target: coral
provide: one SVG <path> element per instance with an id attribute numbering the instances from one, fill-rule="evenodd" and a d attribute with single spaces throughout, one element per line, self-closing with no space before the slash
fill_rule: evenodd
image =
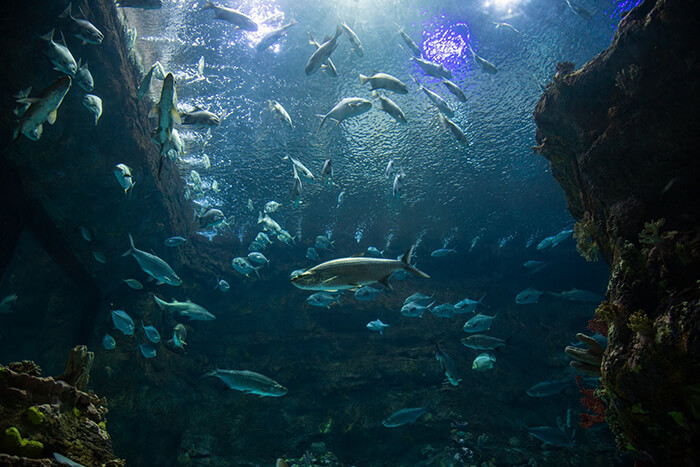
<path id="1" fill-rule="evenodd" d="M 576 246 L 577 250 L 586 261 L 591 262 L 597 261 L 599 254 L 599 247 L 597 242 L 593 238 L 597 231 L 597 228 L 594 222 L 593 217 L 590 212 L 586 211 L 582 217 L 575 223 L 573 235 L 576 240 L 577 244 Z"/>
<path id="2" fill-rule="evenodd" d="M 2 452 L 23 457 L 34 458 L 42 457 L 42 453 L 44 446 L 41 442 L 22 438 L 22 437 L 19 431 L 16 427 L 8 427 L 0 437 L 0 452 Z"/>
<path id="3" fill-rule="evenodd" d="M 666 219 L 662 218 L 656 221 L 648 222 L 644 224 L 644 228 L 639 234 L 639 242 L 644 245 L 652 246 L 663 241 L 659 233 L 660 228 L 664 225 Z"/>
<path id="4" fill-rule="evenodd" d="M 628 324 L 629 329 L 635 332 L 646 334 L 651 332 L 654 328 L 654 324 L 650 318 L 649 318 L 644 310 L 638 310 L 628 317 Z"/>
<path id="5" fill-rule="evenodd" d="M 565 349 L 565 354 L 573 359 L 570 364 L 576 371 L 581 373 L 599 377 L 602 374 L 600 369 L 604 350 L 600 344 L 593 338 L 579 332 L 576 336 L 579 341 L 587 345 L 590 348 L 586 349 L 568 345 Z"/>
<path id="6" fill-rule="evenodd" d="M 25 414 L 31 423 L 35 425 L 39 425 L 43 423 L 45 419 L 44 415 L 37 407 L 33 406 L 28 408 Z"/>
<path id="7" fill-rule="evenodd" d="M 602 423 L 606 421 L 606 406 L 602 399 L 596 396 L 594 389 L 587 389 L 582 386 L 582 380 L 581 376 L 577 375 L 576 380 L 579 390 L 583 396 L 580 401 L 583 406 L 593 413 L 580 413 L 580 426 L 585 429 L 590 429 L 595 423 Z"/>

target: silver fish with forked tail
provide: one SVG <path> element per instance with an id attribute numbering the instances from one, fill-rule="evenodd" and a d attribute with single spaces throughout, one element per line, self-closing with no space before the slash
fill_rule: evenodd
<path id="1" fill-rule="evenodd" d="M 246 370 L 223 370 L 217 369 L 202 376 L 202 378 L 209 377 L 218 377 L 228 388 L 241 391 L 245 393 L 255 394 L 262 396 L 280 397 L 286 394 L 288 389 L 268 377 L 258 373 Z"/>
<path id="2" fill-rule="evenodd" d="M 134 256 L 142 270 L 147 274 L 159 282 L 175 286 L 181 285 L 182 281 L 169 265 L 162 259 L 154 255 L 138 249 L 134 246 L 133 237 L 129 233 L 130 249 L 122 256 L 130 255 Z"/>
<path id="3" fill-rule="evenodd" d="M 405 254 L 398 260 L 378 258 L 358 257 L 340 258 L 322 263 L 291 279 L 294 286 L 306 290 L 316 290 L 333 291 L 347 289 L 356 289 L 366 285 L 378 282 L 391 290 L 391 286 L 388 282 L 389 277 L 398 270 L 405 270 L 419 277 L 429 278 L 430 276 L 414 267 L 410 263 L 414 246 L 411 246 Z"/>

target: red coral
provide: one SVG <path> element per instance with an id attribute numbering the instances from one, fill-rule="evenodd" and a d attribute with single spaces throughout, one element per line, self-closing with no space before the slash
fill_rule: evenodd
<path id="1" fill-rule="evenodd" d="M 602 400 L 594 395 L 594 389 L 587 389 L 582 386 L 582 377 L 578 375 L 575 377 L 580 391 L 583 396 L 580 400 L 581 404 L 593 413 L 581 413 L 580 416 L 581 421 L 580 426 L 587 430 L 597 423 L 601 423 L 605 422 L 605 414 L 606 406 Z"/>
<path id="2" fill-rule="evenodd" d="M 593 332 L 597 332 L 606 337 L 608 333 L 608 325 L 602 320 L 596 316 L 588 322 L 587 328 Z"/>

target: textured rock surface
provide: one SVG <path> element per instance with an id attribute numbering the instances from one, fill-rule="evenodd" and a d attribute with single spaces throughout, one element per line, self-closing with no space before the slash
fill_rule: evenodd
<path id="1" fill-rule="evenodd" d="M 613 271 L 606 300 L 597 310 L 597 318 L 609 324 L 609 341 L 602 368 L 608 421 L 618 437 L 619 447 L 636 451 L 641 458 L 670 465 L 693 465 L 700 428 L 700 316 L 700 229 L 699 224 L 700 164 L 697 153 L 700 95 L 700 41 L 697 33 L 698 3 L 678 0 L 646 0 L 622 21 L 610 48 L 576 71 L 564 63 L 538 104 L 534 114 L 538 128 L 536 149 L 551 162 L 552 172 L 566 193 L 569 209 L 578 221 L 579 249 L 588 255 L 598 249 Z"/>

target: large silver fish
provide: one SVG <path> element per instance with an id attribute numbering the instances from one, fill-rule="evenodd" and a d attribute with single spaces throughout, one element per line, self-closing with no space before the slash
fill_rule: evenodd
<path id="1" fill-rule="evenodd" d="M 325 72 L 332 77 L 337 77 L 338 75 L 337 70 L 330 58 L 327 58 L 321 66 L 321 70 Z M 314 38 L 311 33 L 308 33 L 309 40 L 309 44 L 313 46 L 317 49 L 321 46 Z"/>
<path id="2" fill-rule="evenodd" d="M 405 33 L 402 29 L 400 25 L 394 23 L 397 28 L 400 35 L 413 54 L 413 55 L 417 57 L 421 57 L 422 53 L 418 45 L 414 42 L 412 38 Z"/>
<path id="3" fill-rule="evenodd" d="M 68 22 L 68 29 L 74 36 L 83 41 L 83 45 L 88 44 L 100 45 L 104 38 L 103 33 L 98 29 L 88 20 L 81 18 L 76 18 L 72 16 L 71 3 L 69 3 L 66 9 L 58 17 L 65 20 Z M 79 11 L 82 15 L 82 10 Z"/>
<path id="4" fill-rule="evenodd" d="M 341 21 L 340 25 L 348 37 L 352 44 L 352 48 L 358 56 L 363 57 L 363 52 L 362 45 L 360 40 L 356 33 L 343 21 Z"/>
<path id="5" fill-rule="evenodd" d="M 216 317 L 202 306 L 188 300 L 185 302 L 180 302 L 175 299 L 169 303 L 160 299 L 154 295 L 154 298 L 160 309 L 178 313 L 180 316 L 185 317 L 192 321 L 194 320 L 205 321 L 214 320 Z"/>
<path id="6" fill-rule="evenodd" d="M 71 78 L 67 76 L 62 76 L 52 83 L 48 88 L 44 90 L 39 98 L 24 98 L 17 100 L 22 104 L 31 104 L 23 114 L 18 126 L 14 132 L 13 141 L 21 134 L 36 142 L 41 136 L 43 132 L 43 123 L 55 124 L 57 116 L 57 110 L 71 86 Z"/>
<path id="7" fill-rule="evenodd" d="M 49 58 L 51 62 L 55 65 L 55 69 L 72 77 L 77 71 L 78 67 L 75 60 L 65 43 L 65 39 L 61 32 L 61 41 L 60 43 L 53 41 L 54 32 L 54 28 L 48 33 L 40 37 L 48 42 L 45 53 Z"/>
<path id="8" fill-rule="evenodd" d="M 154 255 L 138 249 L 134 246 L 133 237 L 129 233 L 130 249 L 122 256 L 130 255 L 134 256 L 142 270 L 147 274 L 159 282 L 175 286 L 181 285 L 182 281 L 168 264 L 160 258 Z"/>
<path id="9" fill-rule="evenodd" d="M 486 72 L 490 74 L 496 74 L 498 71 L 497 67 L 491 63 L 487 60 L 480 56 L 473 50 L 471 46 L 469 46 L 469 50 L 473 58 L 478 65 Z"/>
<path id="10" fill-rule="evenodd" d="M 403 124 L 407 123 L 407 119 L 404 113 L 400 107 L 393 101 L 389 98 L 385 96 L 380 95 L 378 96 L 380 103 L 380 109 L 388 114 L 398 122 Z"/>
<path id="11" fill-rule="evenodd" d="M 248 16 L 236 10 L 231 8 L 218 6 L 209 1 L 206 4 L 201 10 L 214 9 L 214 18 L 228 22 L 236 26 L 241 29 L 254 32 L 258 30 L 258 25 Z"/>
<path id="12" fill-rule="evenodd" d="M 411 77 L 414 81 L 426 95 L 437 108 L 444 114 L 450 117 L 454 116 L 454 112 L 449 106 L 444 99 L 432 91 L 426 88 L 414 77 Z"/>
<path id="13" fill-rule="evenodd" d="M 417 276 L 425 278 L 431 277 L 409 264 L 414 247 L 412 245 L 400 260 L 363 257 L 356 257 L 340 258 L 322 263 L 291 279 L 293 285 L 301 289 L 310 290 L 336 291 L 346 289 L 355 289 L 378 282 L 391 289 L 388 279 L 394 273 L 399 270 L 405 270 Z"/>
<path id="14" fill-rule="evenodd" d="M 368 82 L 371 84 L 371 90 L 382 89 L 386 89 L 386 90 L 401 94 L 408 94 L 408 89 L 406 85 L 398 79 L 391 75 L 384 73 L 376 73 L 371 76 L 366 76 L 360 73 L 359 77 L 361 86 Z"/>
<path id="15" fill-rule="evenodd" d="M 338 25 L 335 35 L 327 40 L 322 44 L 318 48 L 309 59 L 305 67 L 305 74 L 308 75 L 315 73 L 328 59 L 337 46 L 337 38 L 343 33 L 343 29 Z"/>
<path id="16" fill-rule="evenodd" d="M 328 118 L 336 120 L 336 126 L 340 124 L 345 119 L 362 114 L 370 110 L 372 106 L 371 102 L 365 99 L 356 97 L 352 98 L 344 98 L 325 115 L 323 115 L 318 129 L 319 131 Z"/>
<path id="17" fill-rule="evenodd" d="M 260 396 L 280 397 L 286 394 L 288 389 L 268 377 L 258 373 L 246 370 L 223 370 L 217 369 L 202 376 L 202 378 L 209 377 L 217 377 L 229 388 L 241 391 L 245 393 L 256 394 Z"/>
<path id="18" fill-rule="evenodd" d="M 467 138 L 462 129 L 449 118 L 443 114 L 439 114 L 440 123 L 442 127 L 446 130 L 450 131 L 457 140 L 465 146 L 469 146 L 469 142 Z"/>
<path id="19" fill-rule="evenodd" d="M 168 72 L 164 80 L 160 100 L 152 109 L 149 114 L 150 118 L 158 117 L 158 126 L 155 133 L 155 138 L 161 145 L 165 145 L 169 141 L 172 130 L 175 123 L 181 124 L 181 118 L 177 108 L 177 96 L 173 74 Z"/>
<path id="20" fill-rule="evenodd" d="M 452 79 L 452 73 L 441 64 L 438 64 L 434 62 L 417 57 L 411 56 L 411 60 L 418 64 L 425 73 L 433 77 L 437 78 Z"/>
<path id="21" fill-rule="evenodd" d="M 284 25 L 279 28 L 272 31 L 265 35 L 256 46 L 256 50 L 260 52 L 264 51 L 276 42 L 283 36 L 285 35 L 290 28 L 297 24 L 297 21 L 291 20 L 288 24 Z"/>

